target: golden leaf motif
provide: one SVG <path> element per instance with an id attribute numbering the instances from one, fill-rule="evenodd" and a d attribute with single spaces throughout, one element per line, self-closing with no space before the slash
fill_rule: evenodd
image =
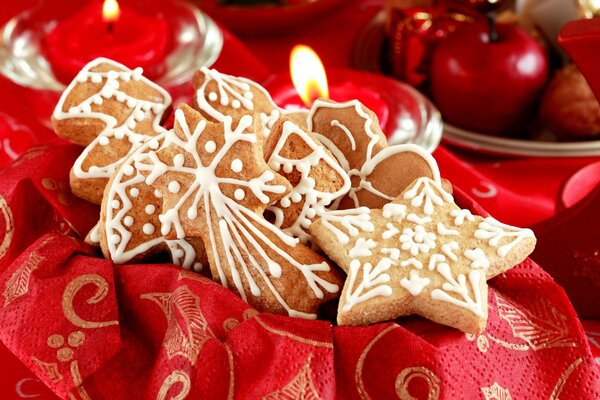
<path id="1" fill-rule="evenodd" d="M 429 390 L 427 400 L 438 400 L 440 395 L 440 379 L 434 372 L 427 368 L 418 366 L 414 367 L 409 367 L 402 370 L 396 379 L 395 387 L 397 396 L 401 399 L 406 400 L 416 400 L 416 398 L 411 395 L 409 391 L 409 385 L 412 380 L 417 379 L 424 381 L 427 385 Z"/>
<path id="2" fill-rule="evenodd" d="M 5 230 L 4 235 L 0 243 L 0 260 L 4 257 L 8 250 L 12 241 L 14 234 L 14 224 L 12 212 L 9 206 L 4 197 L 0 196 L 0 212 L 4 218 L 5 224 Z"/>
<path id="3" fill-rule="evenodd" d="M 320 400 L 320 397 L 314 385 L 312 378 L 312 373 L 310 365 L 311 359 L 310 355 L 301 370 L 287 385 L 280 389 L 263 397 L 263 400 Z"/>
<path id="4" fill-rule="evenodd" d="M 494 384 L 488 387 L 482 387 L 481 390 L 486 400 L 512 400 L 509 390 L 501 386 L 495 381 Z"/>
<path id="5" fill-rule="evenodd" d="M 26 294 L 29 290 L 29 284 L 32 272 L 38 268 L 40 263 L 44 261 L 45 257 L 40 255 L 36 251 L 32 251 L 27 259 L 11 276 L 6 282 L 3 294 L 5 300 L 4 303 L 4 307 L 6 307 L 16 299 Z"/>
<path id="6" fill-rule="evenodd" d="M 510 326 L 514 337 L 522 339 L 534 350 L 538 350 L 556 347 L 576 347 L 576 344 L 571 337 L 566 317 L 545 300 L 541 300 L 535 314 L 529 310 L 521 308 L 501 296 L 497 293 L 495 293 L 499 316 L 507 322 Z"/>
<path id="7" fill-rule="evenodd" d="M 181 383 L 182 385 L 180 392 L 175 396 L 171 396 L 168 400 L 182 400 L 186 398 L 191 388 L 191 382 L 189 377 L 184 371 L 176 370 L 166 377 L 161 387 L 157 396 L 157 400 L 166 400 L 169 390 L 178 383 Z"/>
<path id="8" fill-rule="evenodd" d="M 168 358 L 170 359 L 177 355 L 183 356 L 189 360 L 192 365 L 196 362 L 198 356 L 205 342 L 210 338 L 215 336 L 211 333 L 205 318 L 201 311 L 198 296 L 191 292 L 187 285 L 177 288 L 173 293 L 153 293 L 141 295 L 141 298 L 151 300 L 158 304 L 164 313 L 167 321 L 167 327 L 163 344 L 167 352 Z"/>
<path id="9" fill-rule="evenodd" d="M 31 358 L 35 363 L 42 371 L 53 383 L 57 383 L 63 379 L 63 375 L 59 371 L 57 363 L 48 363 L 40 360 L 32 356 Z"/>
<path id="10" fill-rule="evenodd" d="M 95 295 L 87 299 L 87 304 L 97 304 L 105 298 L 110 288 L 108 283 L 104 277 L 96 274 L 85 274 L 77 277 L 70 282 L 66 287 L 63 293 L 62 302 L 62 307 L 65 318 L 76 326 L 89 329 L 101 328 L 120 324 L 115 320 L 98 322 L 94 321 L 88 321 L 81 318 L 77 313 L 74 308 L 73 302 L 76 295 L 83 287 L 89 284 L 96 286 L 97 290 Z"/>
<path id="11" fill-rule="evenodd" d="M 584 360 L 584 358 L 580 358 L 571 363 L 563 373 L 559 379 L 553 390 L 549 399 L 552 400 L 559 400 L 561 394 L 565 386 L 567 381 L 571 375 Z"/>

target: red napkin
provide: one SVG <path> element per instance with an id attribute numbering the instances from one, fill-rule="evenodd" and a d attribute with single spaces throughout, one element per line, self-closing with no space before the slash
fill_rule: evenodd
<path id="1" fill-rule="evenodd" d="M 0 241 L 5 251 L 0 260 L 1 305 L 0 339 L 45 384 L 60 397 L 81 399 L 92 398 L 129 399 L 134 398 L 269 399 L 292 398 L 316 399 L 401 398 L 531 398 L 592 399 L 600 398 L 599 376 L 584 331 L 562 289 L 530 259 L 491 282 L 489 320 L 485 333 L 473 336 L 415 317 L 364 327 L 336 327 L 325 321 L 309 321 L 258 313 L 226 289 L 202 277 L 170 265 L 115 265 L 98 257 L 76 238 L 75 231 L 83 233 L 96 221 L 98 209 L 68 194 L 67 175 L 79 148 L 71 145 L 57 145 L 43 149 L 35 149 L 0 174 Z M 485 212 L 459 190 L 455 191 L 457 202 L 479 214 Z"/>

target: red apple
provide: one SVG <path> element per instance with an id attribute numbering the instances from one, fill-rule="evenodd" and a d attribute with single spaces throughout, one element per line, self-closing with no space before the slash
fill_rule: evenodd
<path id="1" fill-rule="evenodd" d="M 536 107 L 548 77 L 548 60 L 546 54 L 539 44 L 524 31 L 514 25 L 504 24 L 497 24 L 497 41 L 490 40 L 489 26 L 484 23 L 476 23 L 462 26 L 436 47 L 432 60 L 431 85 L 433 98 L 441 112 L 445 121 L 463 128 L 485 133 L 509 135 L 514 134 L 528 122 L 533 119 Z"/>

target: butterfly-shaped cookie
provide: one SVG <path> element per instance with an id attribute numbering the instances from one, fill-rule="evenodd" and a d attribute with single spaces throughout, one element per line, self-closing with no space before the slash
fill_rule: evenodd
<path id="1" fill-rule="evenodd" d="M 424 176 L 428 177 L 439 183 L 441 182 L 438 166 L 431 155 L 421 147 L 412 144 L 388 146 L 386 138 L 380 129 L 376 115 L 357 100 L 341 103 L 316 99 L 308 116 L 308 130 L 318 134 L 318 138 L 333 154 L 338 160 L 340 164 L 349 174 L 352 181 L 351 187 L 347 195 L 336 202 L 334 208 L 343 209 L 365 206 L 369 208 L 379 208 L 396 198 L 414 179 Z"/>

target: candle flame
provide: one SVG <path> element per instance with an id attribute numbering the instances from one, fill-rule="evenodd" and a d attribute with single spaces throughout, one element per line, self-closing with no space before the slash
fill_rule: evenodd
<path id="1" fill-rule="evenodd" d="M 304 45 L 296 45 L 291 52 L 290 61 L 290 70 L 292 79 L 294 86 L 300 97 L 306 106 L 310 108 L 315 99 L 320 98 L 329 98 L 329 93 L 326 73 L 323 65 L 319 57 L 312 48 Z"/>
<path id="2" fill-rule="evenodd" d="M 104 21 L 110 23 L 115 22 L 119 19 L 120 13 L 120 8 L 117 0 L 104 0 L 102 11 Z"/>

